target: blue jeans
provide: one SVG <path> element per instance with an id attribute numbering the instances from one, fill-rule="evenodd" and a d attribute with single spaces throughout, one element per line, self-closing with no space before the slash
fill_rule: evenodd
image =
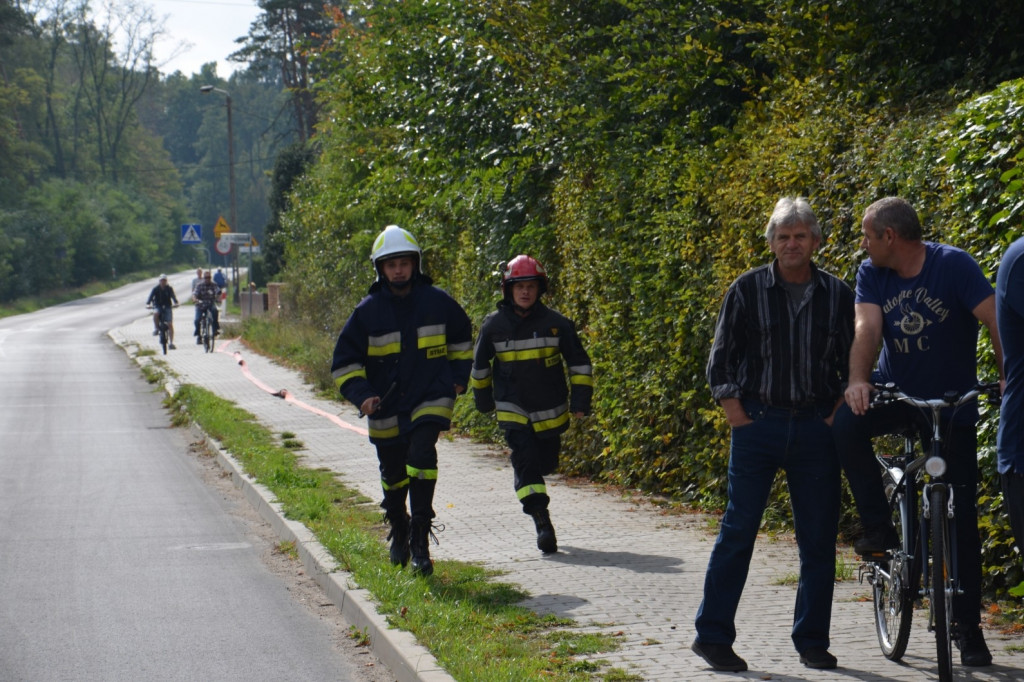
<path id="1" fill-rule="evenodd" d="M 194 336 L 199 336 L 199 322 L 203 309 L 208 309 L 211 317 L 212 332 L 216 334 L 219 329 L 219 310 L 215 302 L 209 303 L 199 302 L 194 307 L 194 325 L 195 327 Z"/>
<path id="2" fill-rule="evenodd" d="M 1011 471 L 1000 475 L 1005 508 L 1007 509 L 1016 546 L 1023 551 L 1024 543 L 1024 474 Z"/>
<path id="3" fill-rule="evenodd" d="M 901 427 L 913 425 L 924 432 L 925 447 L 930 447 L 931 433 L 929 423 L 916 408 L 900 403 L 871 408 L 865 415 L 855 415 L 845 403 L 837 411 L 833 428 L 837 452 L 855 501 L 862 525 L 866 531 L 875 531 L 892 523 L 891 511 L 885 493 L 879 466 L 874 456 L 871 437 L 899 431 Z M 973 423 L 951 423 L 942 419 L 943 449 L 948 468 L 944 478 L 953 488 L 957 564 L 963 594 L 954 595 L 954 616 L 961 625 L 969 627 L 980 624 L 982 566 L 977 504 L 978 471 L 977 454 L 977 429 Z"/>
<path id="4" fill-rule="evenodd" d="M 792 639 L 799 653 L 813 647 L 828 647 L 835 571 L 836 541 L 840 502 L 840 475 L 831 430 L 824 420 L 830 410 L 826 408 L 799 412 L 766 406 L 756 401 L 743 400 L 744 408 L 755 422 L 732 430 L 729 468 L 728 503 L 706 572 L 703 600 L 696 618 L 697 640 L 702 643 L 732 645 L 736 638 L 735 616 L 747 576 L 756 538 L 770 491 L 778 469 L 784 469 L 790 494 L 800 561 L 800 574 L 796 598 Z"/>

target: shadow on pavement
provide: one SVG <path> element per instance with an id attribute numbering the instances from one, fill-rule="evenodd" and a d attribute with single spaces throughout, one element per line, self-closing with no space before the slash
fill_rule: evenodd
<path id="1" fill-rule="evenodd" d="M 678 567 L 683 563 L 678 557 L 666 556 L 619 551 L 607 552 L 585 548 L 579 548 L 561 545 L 557 553 L 545 556 L 545 560 L 561 562 L 570 565 L 601 566 L 615 566 L 639 573 L 656 573 L 673 574 L 682 572 Z"/>

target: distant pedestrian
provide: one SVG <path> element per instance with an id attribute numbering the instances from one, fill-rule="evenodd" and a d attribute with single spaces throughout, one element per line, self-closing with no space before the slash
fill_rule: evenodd
<path id="1" fill-rule="evenodd" d="M 501 285 L 503 298 L 483 322 L 475 348 L 472 384 L 477 409 L 485 413 L 497 410 L 497 418 L 511 451 L 515 491 L 525 513 L 534 519 L 537 535 L 537 546 L 544 554 L 557 552 L 557 539 L 548 508 L 550 500 L 544 478 L 555 471 L 558 465 L 562 434 L 568 429 L 571 415 L 579 419 L 590 413 L 593 389 L 592 365 L 572 321 L 544 305 L 539 299 L 548 289 L 548 277 L 542 265 L 529 255 L 518 255 L 503 269 Z M 566 371 L 571 391 L 566 386 Z"/>
<path id="2" fill-rule="evenodd" d="M 736 614 L 766 503 L 778 469 L 786 471 L 800 559 L 800 571 L 791 638 L 803 664 L 813 669 L 835 669 L 838 661 L 829 651 L 837 530 L 840 505 L 840 473 L 831 430 L 835 409 L 841 401 L 853 335 L 853 291 L 839 279 L 814 266 L 811 258 L 823 240 L 819 223 L 805 198 L 780 198 L 764 232 L 775 260 L 742 275 L 728 288 L 718 319 L 707 371 L 712 397 L 721 404 L 732 432 L 728 476 L 728 502 L 706 572 L 703 597 L 696 619 L 697 636 L 691 648 L 717 671 L 745 671 L 748 664 L 733 651 Z"/>
<path id="3" fill-rule="evenodd" d="M 1024 325 L 1024 237 L 1020 237 L 1008 248 L 999 266 L 996 285 L 996 309 L 999 335 L 1002 345 L 1005 381 L 998 435 L 998 468 L 1005 503 L 1018 550 L 1024 551 L 1024 417 Z"/>
<path id="4" fill-rule="evenodd" d="M 227 282 L 226 276 L 221 268 L 218 268 L 216 272 L 213 276 L 213 280 L 222 291 L 226 290 Z"/>
<path id="5" fill-rule="evenodd" d="M 357 306 L 338 337 L 331 365 L 332 376 L 342 395 L 367 416 L 370 442 L 376 446 L 384 498 L 381 504 L 390 527 L 390 557 L 392 564 L 405 566 L 411 557 L 413 572 L 425 576 L 433 574 L 433 563 L 428 552 L 434 511 L 432 504 L 438 475 L 436 443 L 441 431 L 448 430 L 457 394 L 465 392 L 472 362 L 472 326 L 461 306 L 422 272 L 422 250 L 412 234 L 392 224 L 375 238 L 370 255 L 377 277 L 368 294 Z"/>

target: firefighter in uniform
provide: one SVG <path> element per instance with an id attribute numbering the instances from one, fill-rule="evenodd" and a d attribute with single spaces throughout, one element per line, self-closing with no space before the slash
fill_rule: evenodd
<path id="1" fill-rule="evenodd" d="M 485 413 L 495 411 L 511 452 L 515 490 L 524 512 L 533 518 L 537 533 L 537 546 L 545 554 L 557 552 L 557 540 L 548 509 L 549 502 L 544 477 L 557 469 L 562 435 L 568 428 L 571 414 L 579 419 L 590 413 L 593 385 L 591 362 L 581 343 L 573 322 L 540 302 L 540 296 L 547 291 L 548 278 L 542 265 L 529 255 L 517 255 L 504 269 L 501 283 L 503 299 L 483 321 L 475 348 L 471 382 L 477 409 Z M 566 365 L 571 392 L 566 384 Z"/>
<path id="2" fill-rule="evenodd" d="M 467 387 L 472 359 L 472 328 L 469 318 L 457 302 L 439 288 L 421 270 L 421 249 L 413 235 L 398 226 L 390 225 L 374 241 L 370 255 L 377 277 L 367 296 L 357 306 L 339 335 L 332 359 L 332 378 L 343 396 L 368 417 L 369 440 L 376 446 L 382 480 L 384 516 L 390 525 L 390 558 L 393 564 L 405 566 L 411 557 L 413 572 L 426 576 L 434 572 L 428 546 L 434 512 L 432 505 L 438 470 L 436 444 L 440 431 L 448 430 L 456 397 Z"/>

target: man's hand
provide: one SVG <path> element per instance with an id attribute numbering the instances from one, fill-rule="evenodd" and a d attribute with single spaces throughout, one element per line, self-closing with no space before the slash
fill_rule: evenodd
<path id="1" fill-rule="evenodd" d="M 719 401 L 725 413 L 729 426 L 735 428 L 749 424 L 753 421 L 747 414 L 743 408 L 741 401 L 737 398 L 724 398 Z"/>
<path id="2" fill-rule="evenodd" d="M 375 413 L 380 405 L 381 399 L 378 395 L 367 399 L 361 404 L 360 412 L 365 415 L 371 415 Z"/>
<path id="3" fill-rule="evenodd" d="M 862 415 L 866 413 L 870 406 L 871 398 L 873 387 L 871 383 L 862 381 L 851 382 L 846 389 L 844 394 L 846 403 L 849 405 L 852 412 L 857 415 Z"/>

